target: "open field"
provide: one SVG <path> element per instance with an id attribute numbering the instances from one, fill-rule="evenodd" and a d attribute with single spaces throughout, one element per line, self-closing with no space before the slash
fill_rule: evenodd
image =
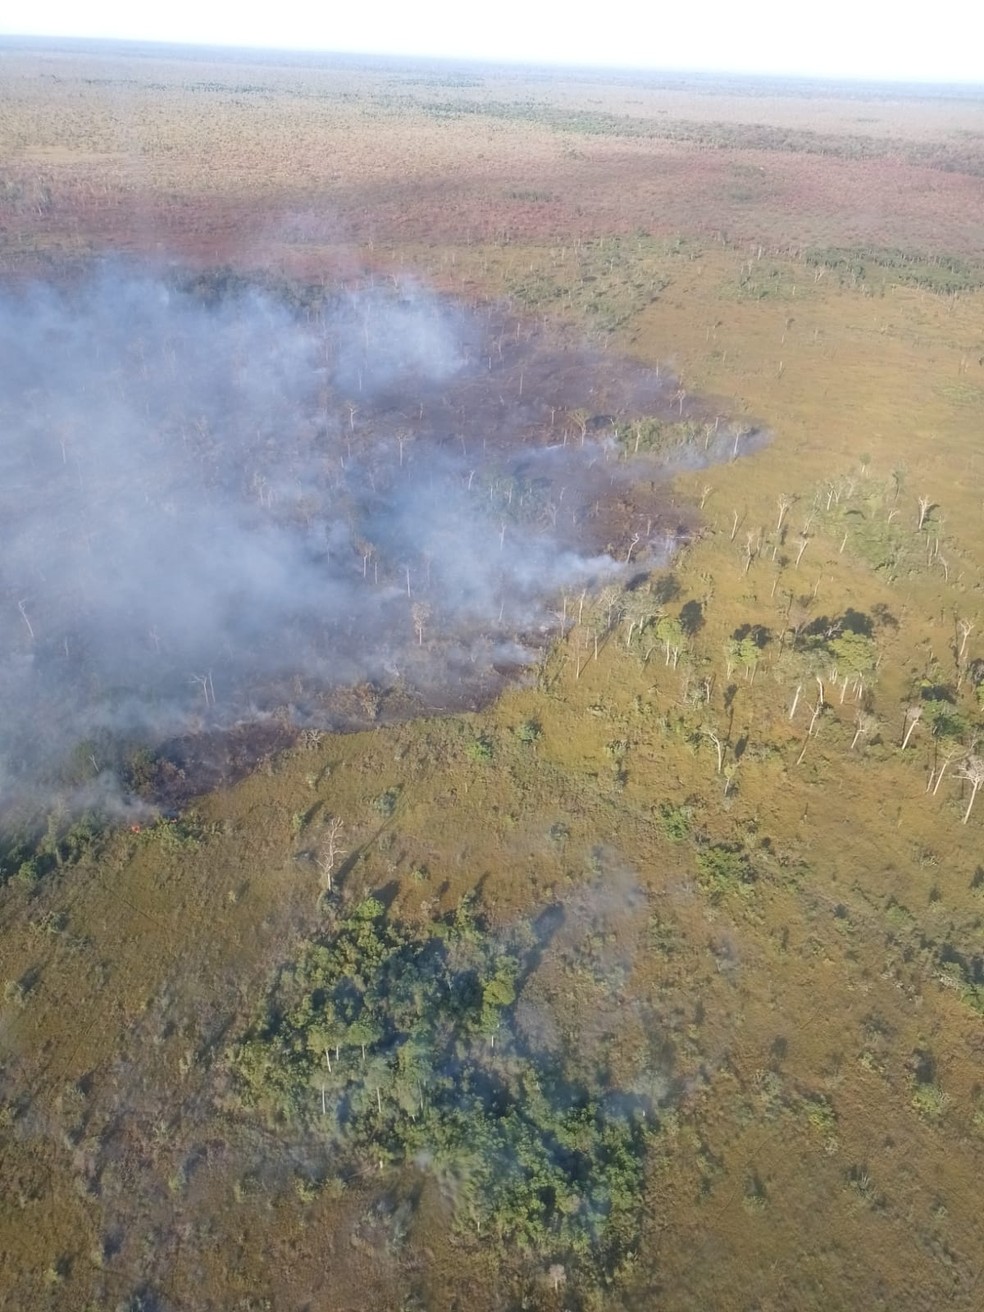
<path id="1" fill-rule="evenodd" d="M 596 547 L 638 566 L 606 591 L 553 597 L 553 633 L 525 675 L 471 711 L 411 718 L 359 701 L 367 728 L 342 735 L 291 723 L 222 784 L 173 816 L 142 812 L 108 828 L 51 805 L 46 834 L 5 838 L 0 906 L 0 1170 L 0 1307 L 15 1309 L 635 1309 L 978 1309 L 984 1301 L 984 846 L 984 800 L 969 807 L 984 731 L 984 90 L 846 87 L 482 68 L 8 43 L 0 45 L 0 273 L 13 296 L 39 277 L 71 286 L 94 258 L 117 252 L 164 277 L 245 276 L 306 313 L 328 292 L 410 284 L 504 322 L 605 365 L 674 377 L 659 429 L 618 421 L 617 468 L 646 470 L 646 445 L 706 443 L 716 422 L 770 441 L 708 466 L 696 458 L 658 488 L 661 514 L 686 528 L 669 569 L 632 555 L 644 491 L 613 500 Z M 547 399 L 539 377 L 537 433 L 584 441 L 590 422 L 619 408 Z M 342 975 L 359 983 L 362 1019 L 329 1034 L 326 998 L 340 1000 L 337 953 L 357 943 Z M 478 998 L 449 1017 L 429 1001 L 426 961 L 441 963 L 441 988 Z M 15 592 L 5 599 L 13 658 L 35 640 Z M 440 640 L 417 615 L 407 658 L 437 663 Z M 423 1006 L 378 981 L 418 971 Z M 495 1146 L 496 1172 L 467 1155 L 480 1130 Z M 142 778 L 151 801 L 167 761 L 148 756 Z M 527 357 L 517 354 L 500 375 L 518 394 Z M 397 441 L 376 413 L 364 437 Z"/>

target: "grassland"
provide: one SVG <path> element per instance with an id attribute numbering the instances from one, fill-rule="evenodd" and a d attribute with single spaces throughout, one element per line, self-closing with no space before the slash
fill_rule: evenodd
<path id="1" fill-rule="evenodd" d="M 977 1309 L 982 1303 L 984 800 L 969 814 L 959 764 L 982 734 L 982 524 L 984 99 L 969 92 L 933 95 L 525 72 L 1 48 L 0 265 L 8 279 L 65 272 L 106 249 L 309 282 L 408 271 L 466 299 L 504 297 L 515 308 L 677 373 L 685 390 L 771 431 L 770 446 L 725 466 L 678 475 L 671 491 L 683 511 L 699 506 L 704 528 L 665 574 L 640 584 L 650 618 L 639 630 L 632 594 L 590 608 L 529 677 L 481 712 L 304 739 L 174 820 L 67 839 L 56 823 L 38 865 L 4 868 L 2 914 L 0 1306 L 12 1308 L 616 1308 Z M 292 1123 L 243 1097 L 235 1057 L 283 975 L 371 894 L 404 935 L 424 934 L 467 902 L 504 943 L 555 907 L 563 914 L 520 991 L 516 1025 L 551 1051 L 573 1053 L 607 1088 L 644 1094 L 653 1110 L 633 1244 L 595 1279 L 562 1249 L 524 1248 L 461 1225 L 453 1182 L 394 1158 L 339 1172 L 319 1130 L 320 1096 Z M 332 816 L 344 821 L 344 851 L 327 900 L 318 855 Z"/>

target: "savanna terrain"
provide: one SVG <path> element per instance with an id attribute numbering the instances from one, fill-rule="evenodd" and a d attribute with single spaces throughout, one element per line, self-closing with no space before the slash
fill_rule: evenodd
<path id="1" fill-rule="evenodd" d="M 84 741 L 36 816 L 7 813 L 0 893 L 0 1308 L 31 1310 L 691 1309 L 979 1309 L 984 1303 L 984 800 L 984 452 L 984 91 L 522 69 L 6 40 L 0 46 L 0 277 L 10 298 L 40 283 L 71 287 L 108 254 L 212 298 L 248 283 L 297 314 L 316 317 L 334 290 L 415 286 L 492 323 L 485 390 L 455 394 L 455 424 L 493 414 L 501 378 L 531 440 L 576 446 L 605 431 L 613 493 L 590 492 L 583 539 L 620 567 L 601 584 L 558 587 L 523 660 L 504 659 L 460 696 L 354 679 L 297 719 L 305 691 L 277 683 L 259 718 L 219 724 L 215 690 L 200 673 L 200 722 L 163 741 L 125 739 L 113 814 L 73 803 L 98 750 Z M 423 438 L 339 393 L 349 452 L 410 469 Z M 2 597 L 9 659 L 34 658 L 43 627 L 25 590 Z M 405 621 L 411 672 L 447 659 L 439 614 L 417 603 Z M 492 492 L 522 505 L 533 488 L 496 448 Z M 571 350 L 592 388 L 547 393 Z M 633 372 L 664 380 L 645 404 L 618 401 Z M 536 514 L 555 528 L 564 491 L 547 481 Z M 201 743 L 223 736 L 222 768 L 198 771 Z M 370 578 L 371 541 L 352 569 Z M 644 550 L 657 522 L 665 553 Z"/>

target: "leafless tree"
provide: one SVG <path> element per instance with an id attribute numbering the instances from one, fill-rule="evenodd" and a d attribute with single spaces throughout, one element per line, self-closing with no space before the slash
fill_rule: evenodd
<path id="1" fill-rule="evenodd" d="M 796 764 L 800 765 L 805 757 L 808 744 L 814 734 L 817 721 L 825 708 L 824 689 L 822 680 L 818 676 L 817 681 L 819 690 L 817 700 L 813 708 L 807 734 Z"/>
<path id="2" fill-rule="evenodd" d="M 945 755 L 937 773 L 931 772 L 929 782 L 927 786 L 927 791 L 931 790 L 933 795 L 936 795 L 947 769 L 954 759 L 958 758 L 964 750 L 959 745 L 951 744 Z"/>
<path id="3" fill-rule="evenodd" d="M 18 602 L 18 609 L 27 628 L 32 642 L 35 637 L 34 631 L 29 618 L 26 612 L 26 599 L 23 599 Z"/>
<path id="4" fill-rule="evenodd" d="M 816 722 L 823 710 L 825 705 L 820 695 L 812 711 L 807 736 L 809 738 L 813 736 Z"/>
<path id="5" fill-rule="evenodd" d="M 984 782 L 984 758 L 972 754 L 958 767 L 957 774 L 971 784 L 971 793 L 967 808 L 964 814 L 962 823 L 967 824 L 978 790 Z"/>
<path id="6" fill-rule="evenodd" d="M 193 674 L 189 677 L 191 682 L 201 687 L 205 701 L 206 708 L 215 705 L 215 699 L 211 671 L 203 675 L 197 674 Z"/>
<path id="7" fill-rule="evenodd" d="M 790 721 L 794 718 L 802 690 L 802 684 L 799 684 L 795 691 L 788 717 Z"/>
<path id="8" fill-rule="evenodd" d="M 721 775 L 723 767 L 723 756 L 724 748 L 719 735 L 708 727 L 703 727 L 702 732 L 715 746 L 717 758 L 717 773 Z"/>
<path id="9" fill-rule="evenodd" d="M 780 535 L 785 517 L 794 502 L 791 497 L 783 493 L 777 497 L 778 512 L 779 510 L 776 528 L 776 535 Z"/>
<path id="10" fill-rule="evenodd" d="M 422 646 L 424 628 L 430 616 L 431 612 L 430 607 L 425 603 L 419 602 L 413 604 L 411 611 L 414 628 L 417 634 L 418 640 L 418 645 Z"/>
<path id="11" fill-rule="evenodd" d="M 339 860 L 344 856 L 346 850 L 340 845 L 343 823 L 338 817 L 329 817 L 315 858 L 325 891 L 329 893 L 333 891 L 333 876 Z"/>
<path id="12" fill-rule="evenodd" d="M 855 718 L 856 731 L 851 744 L 851 750 L 855 749 L 860 739 L 868 737 L 877 730 L 878 722 L 875 716 L 860 709 Z"/>
<path id="13" fill-rule="evenodd" d="M 907 708 L 904 723 L 904 731 L 903 738 L 901 746 L 904 751 L 923 713 L 923 707 L 914 705 Z"/>
<path id="14" fill-rule="evenodd" d="M 354 545 L 362 558 L 363 566 L 363 578 L 367 578 L 367 570 L 369 561 L 373 557 L 375 549 L 372 543 L 364 539 L 356 538 Z"/>
<path id="15" fill-rule="evenodd" d="M 962 662 L 965 657 L 967 644 L 969 637 L 976 624 L 965 619 L 960 619 L 957 623 L 958 632 L 961 640 L 958 655 L 958 661 Z"/>
<path id="16" fill-rule="evenodd" d="M 744 549 L 745 563 L 743 573 L 747 575 L 751 564 L 758 554 L 759 546 L 756 536 L 753 532 L 748 532 Z"/>
<path id="17" fill-rule="evenodd" d="M 736 460 L 738 455 L 739 445 L 741 439 L 748 436 L 752 430 L 744 425 L 736 429 L 734 440 L 732 455 L 732 461 Z"/>
<path id="18" fill-rule="evenodd" d="M 924 496 L 918 497 L 919 513 L 917 531 L 921 531 L 931 510 L 933 509 L 933 503 L 931 498 Z"/>
<path id="19" fill-rule="evenodd" d="M 655 620 L 659 613 L 659 609 L 652 595 L 645 591 L 629 592 L 623 602 L 623 620 L 629 624 L 626 639 L 626 647 L 630 646 L 636 633 L 641 634 L 647 626 Z M 566 617 L 566 596 L 565 598 L 565 619 Z"/>

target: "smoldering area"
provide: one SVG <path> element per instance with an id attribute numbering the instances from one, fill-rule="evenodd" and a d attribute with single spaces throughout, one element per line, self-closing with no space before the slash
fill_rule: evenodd
<path id="1" fill-rule="evenodd" d="M 736 430 L 701 413 L 670 375 L 571 341 L 493 304 L 468 307 L 408 282 L 285 293 L 231 277 L 149 272 L 112 263 L 64 285 L 36 284 L 0 294 L 0 792 L 8 804 L 57 796 L 89 802 L 138 791 L 185 794 L 237 771 L 302 727 L 343 727 L 430 710 L 475 706 L 531 661 L 563 624 L 566 597 L 661 565 L 694 527 L 692 515 L 668 503 L 668 475 L 733 455 Z M 703 419 L 704 439 L 662 455 L 632 456 L 618 439 L 626 424 L 657 417 Z"/>

